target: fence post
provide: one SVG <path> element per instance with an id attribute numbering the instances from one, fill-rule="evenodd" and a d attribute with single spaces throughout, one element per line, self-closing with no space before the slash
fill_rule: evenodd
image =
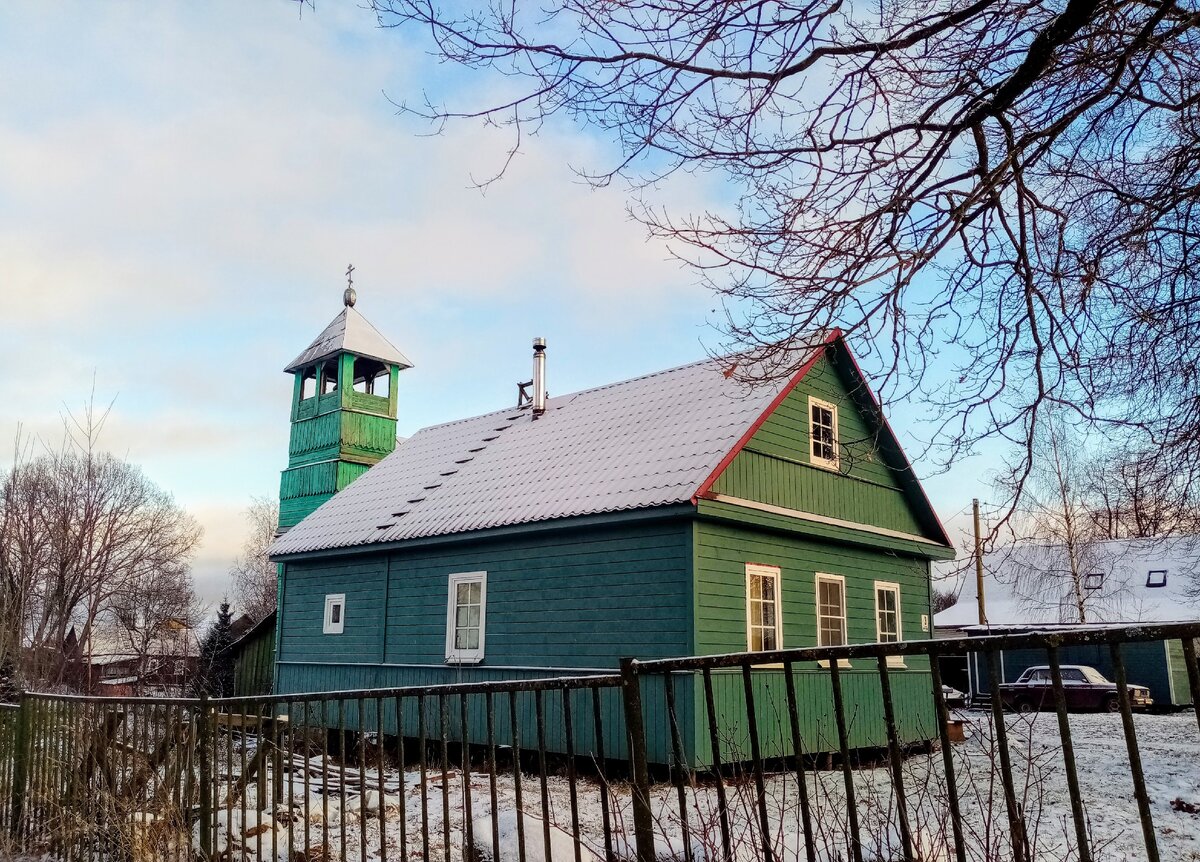
<path id="1" fill-rule="evenodd" d="M 653 816 L 649 799 L 649 783 L 647 749 L 639 675 L 634 658 L 626 657 L 620 661 L 621 687 L 629 744 L 632 787 L 632 798 L 637 862 L 656 862 Z"/>
<path id="2" fill-rule="evenodd" d="M 209 751 L 208 698 L 205 692 L 201 690 L 199 697 L 197 727 L 199 782 L 198 794 L 199 800 L 199 843 L 201 860 L 210 860 L 212 853 L 211 839 L 212 835 L 211 821 L 212 813 L 212 785 L 210 759 L 213 753 Z"/>
<path id="3" fill-rule="evenodd" d="M 11 794 L 11 817 L 10 828 L 13 836 L 18 836 L 20 831 L 25 799 L 31 743 L 30 737 L 31 701 L 27 692 L 21 691 L 19 696 L 12 755 Z"/>

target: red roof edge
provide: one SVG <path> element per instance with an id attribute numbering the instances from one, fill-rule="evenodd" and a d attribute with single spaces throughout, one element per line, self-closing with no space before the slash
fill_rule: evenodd
<path id="1" fill-rule="evenodd" d="M 814 350 L 813 354 L 782 389 L 750 427 L 745 432 L 730 451 L 726 454 L 701 484 L 690 500 L 695 506 L 700 499 L 711 495 L 711 488 L 721 474 L 741 451 L 764 423 L 808 373 L 827 348 L 842 337 L 841 329 L 834 328 L 820 347 Z"/>

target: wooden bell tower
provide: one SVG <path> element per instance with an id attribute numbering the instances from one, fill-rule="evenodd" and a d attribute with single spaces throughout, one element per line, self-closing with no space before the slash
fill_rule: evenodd
<path id="1" fill-rule="evenodd" d="M 281 474 L 279 532 L 288 530 L 396 448 L 397 409 L 396 386 L 399 372 L 413 364 L 356 310 L 351 267 L 347 271 L 349 285 L 344 294 L 344 309 L 284 371 L 294 376 L 288 467 Z"/>

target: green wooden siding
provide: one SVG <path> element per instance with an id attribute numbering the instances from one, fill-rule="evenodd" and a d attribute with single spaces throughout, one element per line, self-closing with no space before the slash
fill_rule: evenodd
<path id="1" fill-rule="evenodd" d="M 840 671 L 850 749 L 883 748 L 887 743 L 879 676 L 873 662 L 867 667 Z M 798 720 L 803 754 L 836 752 L 839 747 L 829 671 L 799 670 L 793 670 Z M 754 669 L 750 677 L 761 757 L 789 756 L 793 749 L 784 670 Z M 743 676 L 739 670 L 712 673 L 713 699 L 718 719 L 718 740 L 722 762 L 741 762 L 751 760 L 748 712 Z M 898 733 L 902 742 L 920 742 L 935 738 L 938 733 L 929 672 L 909 670 L 889 673 Z M 706 695 L 699 679 L 694 686 L 695 741 L 694 764 L 702 765 L 712 762 Z"/>
<path id="2" fill-rule="evenodd" d="M 941 541 L 941 532 L 897 443 L 885 427 L 873 398 L 844 356 L 824 355 L 769 416 L 715 482 L 712 490 L 717 494 L 759 502 L 820 516 Z M 836 471 L 811 463 L 810 396 L 837 405 L 840 466 Z"/>
<path id="3" fill-rule="evenodd" d="M 287 563 L 284 584 L 282 660 L 296 661 L 347 660 L 442 666 L 445 657 L 448 575 L 458 572 L 487 571 L 487 589 L 484 667 L 568 667 L 615 668 L 621 656 L 668 657 L 686 654 L 691 643 L 690 590 L 691 528 L 685 520 L 674 520 L 555 532 L 557 543 L 533 533 L 488 541 L 429 546 L 386 554 L 364 555 L 328 562 Z M 345 635 L 321 635 L 324 594 L 347 592 Z"/>
<path id="4" fill-rule="evenodd" d="M 275 643 L 275 626 L 266 626 L 261 631 L 253 632 L 234 645 L 235 654 L 234 665 L 234 696 L 266 695 L 272 692 Z"/>
<path id="5" fill-rule="evenodd" d="M 387 559 L 381 556 L 361 556 L 337 561 L 285 564 L 280 612 L 281 618 L 278 661 L 321 661 L 383 662 L 383 640 L 387 583 Z M 331 594 L 345 594 L 344 629 L 339 635 L 323 635 L 325 597 Z M 307 686 L 303 690 L 315 690 Z"/>
<path id="6" fill-rule="evenodd" d="M 927 638 L 930 632 L 921 630 L 921 616 L 930 614 L 929 563 L 927 559 L 773 531 L 731 521 L 695 521 L 694 612 L 697 621 L 694 653 L 699 655 L 746 651 L 746 563 L 758 563 L 780 567 L 783 647 L 816 646 L 816 573 L 839 575 L 845 579 L 847 636 L 851 643 L 876 642 L 875 581 L 899 584 L 901 596 L 900 628 L 903 640 Z M 856 661 L 842 671 L 851 747 L 871 748 L 886 744 L 877 665 L 872 661 Z M 909 741 L 932 739 L 936 732 L 927 659 L 912 657 L 890 674 L 901 739 Z M 826 752 L 838 748 L 828 673 L 814 663 L 795 667 L 800 729 L 807 752 Z M 783 670 L 757 669 L 751 676 L 763 752 L 769 757 L 791 750 Z M 714 674 L 714 698 L 723 745 L 748 751 L 747 711 L 741 674 Z M 694 701 L 696 755 L 701 762 L 711 757 L 704 692 L 698 685 Z"/>
<path id="7" fill-rule="evenodd" d="M 929 562 L 924 559 L 749 528 L 740 524 L 696 521 L 695 612 L 697 622 L 694 652 L 701 655 L 746 650 L 746 607 L 745 564 L 756 563 L 777 566 L 781 569 L 782 617 L 782 640 L 784 648 L 816 645 L 816 573 L 844 576 L 846 586 L 847 632 L 850 642 L 874 642 L 876 638 L 874 584 L 877 580 L 901 585 L 901 633 L 904 640 L 927 638 L 930 632 L 920 630 L 921 616 L 929 614 Z"/>
<path id="8" fill-rule="evenodd" d="M 854 384 L 840 374 L 836 365 L 827 356 L 822 356 L 793 390 L 754 434 L 747 448 L 771 456 L 810 466 L 810 443 L 809 396 L 838 405 L 838 436 L 841 447 L 842 470 L 847 475 L 885 487 L 899 489 L 901 485 L 893 470 L 886 464 L 879 451 L 881 443 L 878 426 L 864 417 L 852 393 Z"/>
<path id="9" fill-rule="evenodd" d="M 857 523 L 870 525 L 919 536 L 923 532 L 902 491 L 804 464 L 788 461 L 747 448 L 737 455 L 715 484 L 713 489 L 717 493 Z"/>

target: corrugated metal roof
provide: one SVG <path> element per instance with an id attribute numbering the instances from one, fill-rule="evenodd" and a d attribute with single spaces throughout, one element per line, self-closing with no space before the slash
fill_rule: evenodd
<path id="1" fill-rule="evenodd" d="M 353 306 L 346 306 L 302 353 L 283 370 L 289 373 L 328 357 L 344 352 L 375 359 L 390 364 L 397 364 L 401 369 L 412 368 L 412 363 L 359 312 Z"/>
<path id="2" fill-rule="evenodd" d="M 281 555 L 406 540 L 573 516 L 647 508 L 690 501 L 703 482 L 789 384 L 785 379 L 752 387 L 729 375 L 731 360 L 709 360 L 549 400 L 546 414 L 534 421 L 529 410 L 514 408 L 420 430 L 374 467 L 279 538 L 270 552 Z"/>
<path id="3" fill-rule="evenodd" d="M 1079 570 L 1103 575 L 1098 588 L 1084 590 L 1084 603 L 1089 625 L 1147 622 L 1180 622 L 1200 619 L 1200 601 L 1190 593 L 1200 566 L 1200 536 L 1183 536 L 1157 539 L 1123 539 L 1086 544 L 1079 553 Z M 1017 626 L 1071 624 L 1079 619 L 1065 546 L 1019 542 L 983 556 L 987 619 L 992 626 Z M 935 615 L 934 622 L 937 628 L 968 628 L 978 623 L 976 573 L 969 561 L 935 564 L 935 576 L 949 577 L 964 568 L 957 604 Z M 1166 572 L 1164 586 L 1149 586 L 1150 570 Z"/>

